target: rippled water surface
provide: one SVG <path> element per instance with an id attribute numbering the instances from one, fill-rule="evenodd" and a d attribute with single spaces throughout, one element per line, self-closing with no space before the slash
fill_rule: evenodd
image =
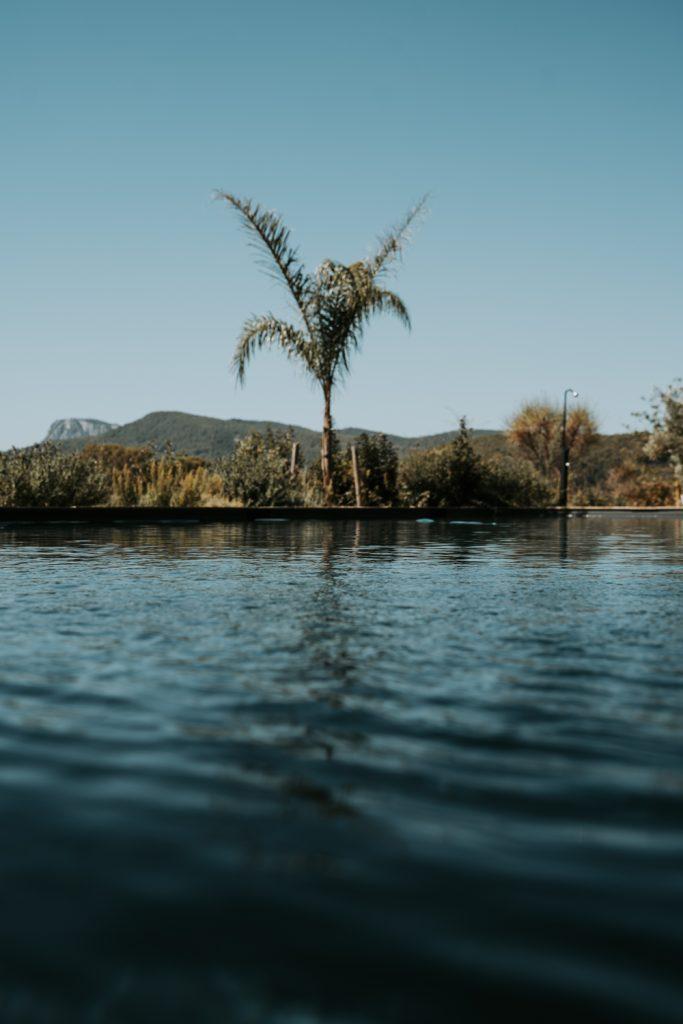
<path id="1" fill-rule="evenodd" d="M 0 1021 L 36 1024 L 139 1022 L 249 1024 L 492 1021 L 524 1008 L 528 1020 L 680 1022 L 683 1002 L 683 521 L 642 516 L 482 523 L 264 523 L 202 526 L 10 527 L 0 530 Z"/>

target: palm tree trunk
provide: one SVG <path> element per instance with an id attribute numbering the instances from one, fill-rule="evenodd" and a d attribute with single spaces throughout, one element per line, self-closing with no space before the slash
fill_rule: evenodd
<path id="1" fill-rule="evenodd" d="M 324 405 L 324 413 L 321 440 L 321 462 L 323 487 L 326 503 L 331 503 L 333 495 L 333 479 L 332 428 L 331 401 L 331 383 L 323 383 Z"/>

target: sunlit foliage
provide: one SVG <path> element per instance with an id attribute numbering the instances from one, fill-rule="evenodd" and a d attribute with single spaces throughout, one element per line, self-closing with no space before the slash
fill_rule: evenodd
<path id="1" fill-rule="evenodd" d="M 652 459 L 667 458 L 672 467 L 679 494 L 683 484 L 683 384 L 678 381 L 664 389 L 656 389 L 651 398 L 649 408 L 641 415 L 649 425 L 651 432 L 645 444 L 645 453 Z"/>
<path id="2" fill-rule="evenodd" d="M 540 401 L 532 401 L 524 404 L 510 420 L 507 433 L 510 442 L 534 467 L 544 479 L 551 481 L 559 474 L 562 458 L 562 432 L 563 410 L 559 405 Z M 568 411 L 566 427 L 566 442 L 571 458 L 577 458 L 595 442 L 597 435 L 597 425 L 594 415 L 585 405 L 574 406 Z"/>

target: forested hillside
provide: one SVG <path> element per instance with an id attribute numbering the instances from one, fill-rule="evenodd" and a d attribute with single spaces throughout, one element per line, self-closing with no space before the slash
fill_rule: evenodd
<path id="1" fill-rule="evenodd" d="M 264 433 L 268 430 L 290 430 L 301 446 L 302 454 L 307 461 L 317 457 L 320 449 L 320 433 L 307 428 L 274 422 L 233 419 L 224 420 L 179 412 L 154 412 L 98 437 L 98 443 L 131 446 L 151 445 L 157 449 L 169 444 L 177 453 L 215 458 L 231 453 L 237 441 L 254 432 Z M 425 449 L 445 444 L 455 436 L 458 430 L 417 437 L 388 436 L 400 453 L 414 448 Z M 343 443 L 350 442 L 364 432 L 362 428 L 345 428 L 336 432 Z M 64 443 L 70 451 L 84 446 L 88 439 L 79 439 Z M 475 436 L 496 435 L 491 431 L 474 431 Z"/>

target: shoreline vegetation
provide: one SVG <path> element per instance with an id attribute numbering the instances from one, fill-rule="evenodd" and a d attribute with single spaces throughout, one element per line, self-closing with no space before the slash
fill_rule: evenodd
<path id="1" fill-rule="evenodd" d="M 333 430 L 330 439 L 334 467 L 330 491 L 324 484 L 319 460 L 304 456 L 292 430 L 254 432 L 238 440 L 229 454 L 211 458 L 175 452 L 170 446 L 131 446 L 90 443 L 76 451 L 51 443 L 0 453 L 0 508 L 195 508 L 333 508 L 436 509 L 459 508 L 511 510 L 552 509 L 557 503 L 559 473 L 554 451 L 557 440 L 547 428 L 541 452 L 536 451 L 540 430 L 533 428 L 531 447 L 523 431 L 515 431 L 514 418 L 507 434 L 474 435 L 463 420 L 457 433 L 444 445 L 400 452 L 385 434 L 362 434 L 344 445 Z M 577 507 L 675 507 L 680 503 L 678 486 L 665 453 L 651 454 L 651 436 L 645 432 L 615 437 L 592 435 L 573 460 L 570 505 Z"/>

